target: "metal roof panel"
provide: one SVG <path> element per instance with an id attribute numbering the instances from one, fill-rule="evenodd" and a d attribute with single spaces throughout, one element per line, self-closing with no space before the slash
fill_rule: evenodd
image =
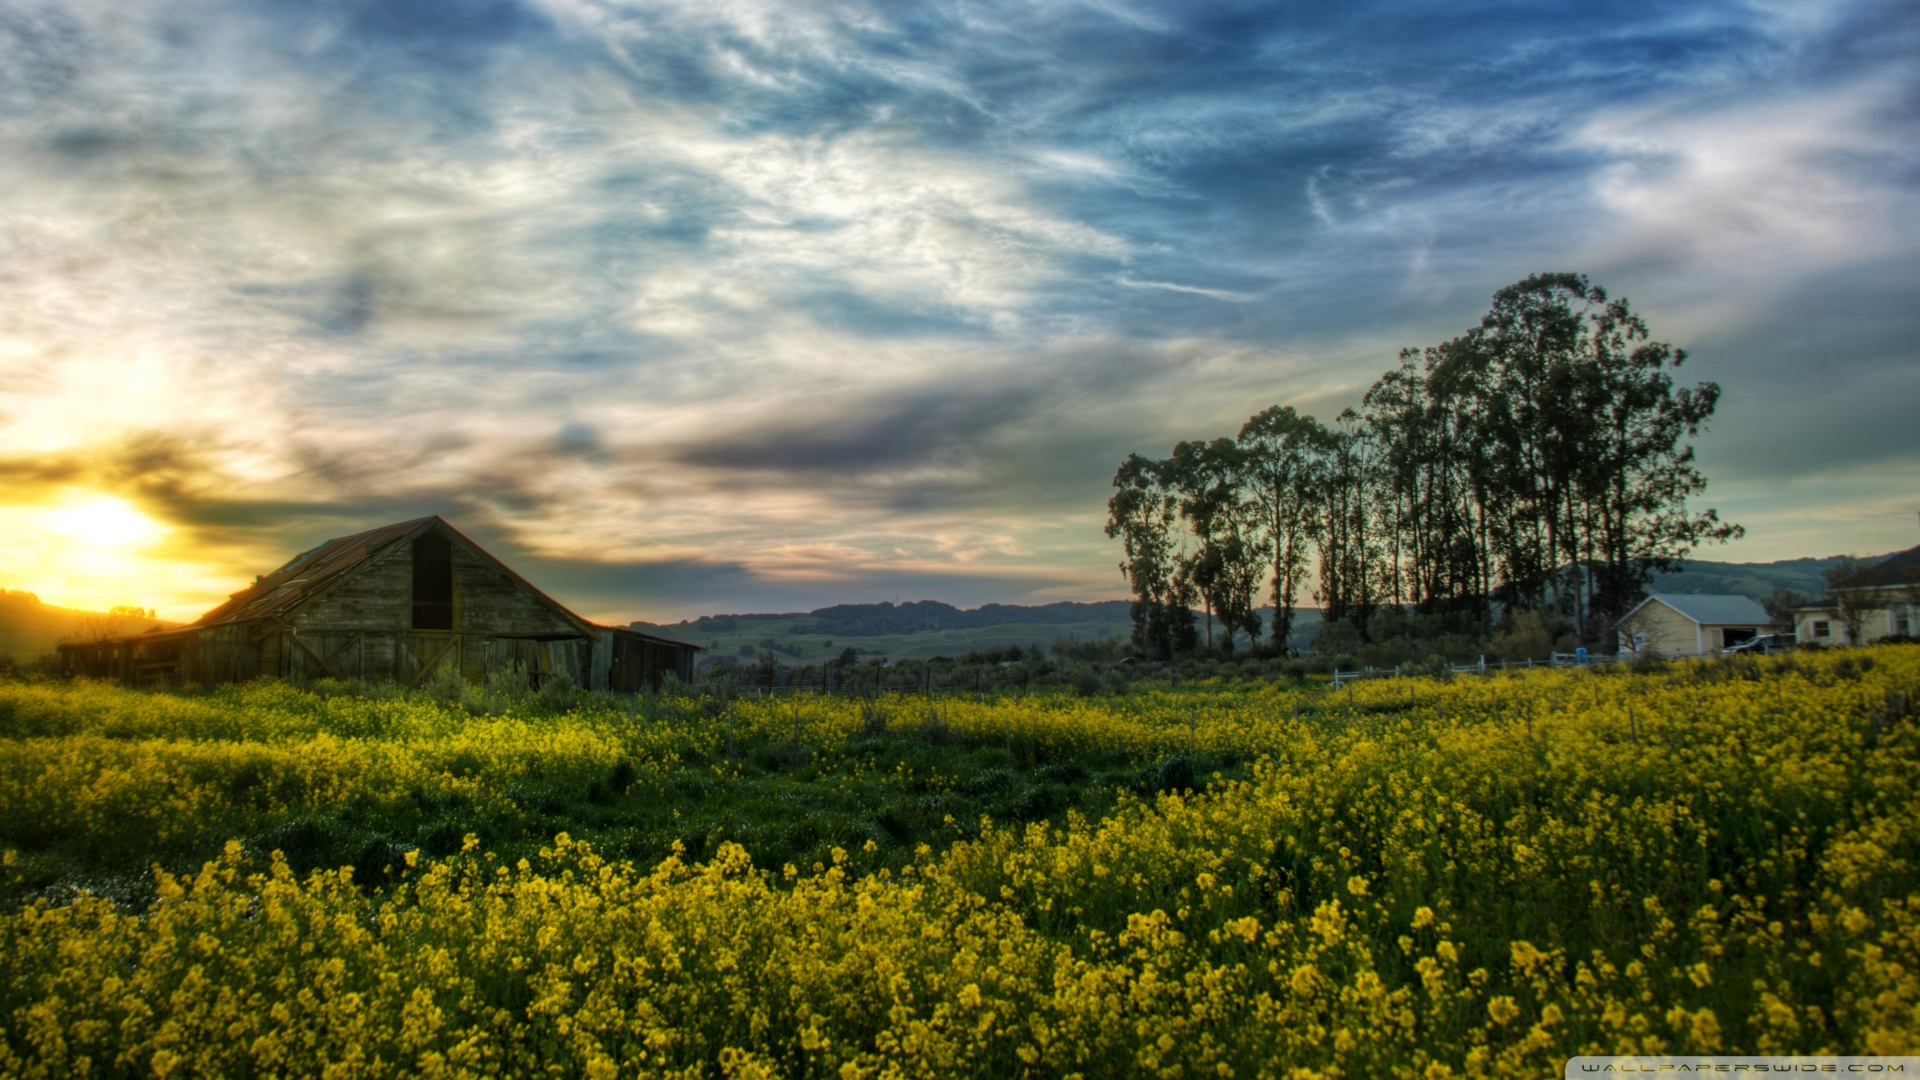
<path id="1" fill-rule="evenodd" d="M 1750 597 L 1724 594 L 1656 594 L 1648 596 L 1649 601 L 1658 601 L 1698 624 L 1705 625 L 1768 625 L 1773 621 L 1764 608 Z"/>

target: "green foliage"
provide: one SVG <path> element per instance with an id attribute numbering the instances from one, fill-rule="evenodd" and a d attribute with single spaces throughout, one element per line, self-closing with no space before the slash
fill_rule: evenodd
<path id="1" fill-rule="evenodd" d="M 629 699 L 580 692 L 565 676 L 543 678 L 538 689 L 518 670 L 496 673 L 481 687 L 443 678 L 411 692 L 388 684 L 324 681 L 305 687 L 269 681 L 204 691 L 144 692 L 103 685 L 0 680 L 0 847 L 18 850 L 20 862 L 1 900 L 88 890 L 142 905 L 151 896 L 153 863 L 182 873 L 215 856 L 230 837 L 261 856 L 279 849 L 298 872 L 353 864 L 373 883 L 408 850 L 450 855 L 469 832 L 516 859 L 565 830 L 614 855 L 650 864 L 678 843 L 695 856 L 711 855 L 725 841 L 746 844 L 762 858 L 807 865 L 874 840 L 874 865 L 902 865 L 918 842 L 943 843 L 976 830 L 982 815 L 1012 823 L 1074 811 L 1097 815 L 1133 784 L 1153 748 L 1094 755 L 1069 782 L 1050 772 L 1072 749 L 956 726 L 948 704 L 902 706 L 889 700 L 740 699 L 726 680 Z"/>
<path id="2" fill-rule="evenodd" d="M 1501 289 L 1478 327 L 1438 346 L 1410 350 L 1366 392 L 1361 411 L 1344 410 L 1330 427 L 1279 406 L 1254 415 L 1235 439 L 1181 442 L 1164 461 L 1130 454 L 1115 476 L 1106 534 L 1123 542 L 1123 571 L 1135 596 L 1136 645 L 1150 656 L 1186 651 L 1170 632 L 1198 602 L 1235 629 L 1250 627 L 1251 597 L 1267 584 L 1275 603 L 1275 648 L 1284 643 L 1309 546 L 1320 569 L 1315 597 L 1327 622 L 1348 624 L 1364 643 L 1372 643 L 1371 620 L 1381 608 L 1473 615 L 1481 625 L 1446 635 L 1480 639 L 1496 607 L 1550 610 L 1568 618 L 1574 640 L 1611 647 L 1613 623 L 1634 606 L 1655 574 L 1676 571 L 1696 546 L 1740 536 L 1742 529 L 1688 503 L 1707 488 L 1687 440 L 1697 437 L 1718 406 L 1718 385 L 1677 386 L 1673 375 L 1686 353 L 1657 341 L 1631 307 L 1575 274 L 1543 274 Z M 1443 655 L 1465 652 L 1463 641 L 1435 642 Z M 1388 650 L 1417 658 L 1421 648 Z"/>

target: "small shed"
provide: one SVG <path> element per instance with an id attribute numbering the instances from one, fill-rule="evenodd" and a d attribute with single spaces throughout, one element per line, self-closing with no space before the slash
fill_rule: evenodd
<path id="1" fill-rule="evenodd" d="M 1651 594 L 1620 620 L 1620 651 L 1624 654 L 1657 654 L 1663 656 L 1706 656 L 1749 640 L 1768 631 L 1773 620 L 1759 603 L 1747 596 L 1704 594 Z"/>
<path id="2" fill-rule="evenodd" d="M 518 665 L 535 683 L 564 673 L 584 688 L 630 692 L 660 685 L 666 672 L 690 682 L 699 647 L 623 628 L 598 625 L 570 612 L 438 516 L 407 521 L 326 542 L 299 555 L 186 627 L 113 640 L 60 647 L 70 672 L 140 684 L 206 684 L 241 681 L 263 675 L 377 679 L 415 686 L 446 670 L 476 682 Z"/>

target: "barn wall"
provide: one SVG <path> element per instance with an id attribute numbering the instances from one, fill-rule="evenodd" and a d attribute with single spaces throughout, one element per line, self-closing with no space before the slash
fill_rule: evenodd
<path id="1" fill-rule="evenodd" d="M 287 617 L 217 625 L 159 642 L 123 641 L 63 649 L 74 672 L 135 682 L 202 683 L 241 681 L 259 676 L 387 680 L 418 686 L 440 672 L 452 671 L 475 683 L 517 666 L 534 684 L 563 673 L 582 687 L 631 691 L 658 686 L 665 671 L 691 678 L 693 650 L 609 630 L 597 641 L 517 580 L 456 539 L 452 549 L 454 630 L 414 630 L 412 544 L 396 544 Z"/>
<path id="2" fill-rule="evenodd" d="M 457 542 L 452 550 L 455 593 L 455 625 L 464 633 L 485 635 L 578 636 L 579 629 L 532 595 L 526 588 Z"/>
<path id="3" fill-rule="evenodd" d="M 644 689 L 659 689 L 666 673 L 671 673 L 684 682 L 692 682 L 695 649 L 690 646 L 672 644 L 616 630 L 612 634 L 611 667 L 608 677 L 608 688 L 621 692 L 637 692 Z"/>
<path id="4" fill-rule="evenodd" d="M 339 584 L 295 614 L 289 622 L 298 632 L 404 631 L 412 625 L 412 563 L 407 545 L 396 545 L 396 550 L 385 552 L 348 580 Z"/>
<path id="5" fill-rule="evenodd" d="M 455 628 L 461 633 L 488 636 L 577 636 L 577 628 L 492 564 L 456 541 L 453 550 Z M 412 545 L 403 544 L 377 558 L 371 565 L 304 608 L 291 621 L 301 631 L 374 631 L 391 633 L 412 630 Z"/>

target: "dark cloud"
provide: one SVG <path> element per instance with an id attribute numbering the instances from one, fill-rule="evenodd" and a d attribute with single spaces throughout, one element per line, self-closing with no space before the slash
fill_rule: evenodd
<path id="1" fill-rule="evenodd" d="M 321 3 L 302 3 L 285 0 L 255 0 L 254 9 L 288 27 L 290 41 L 321 62 L 337 65 L 393 65 L 469 75 L 503 51 L 520 51 L 539 44 L 552 31 L 552 23 L 538 8 L 513 0 L 333 0 Z"/>
<path id="2" fill-rule="evenodd" d="M 884 398 L 865 398 L 854 407 L 830 416 L 797 416 L 737 430 L 715 432 L 710 440 L 680 449 L 675 456 L 680 463 L 717 468 L 832 474 L 850 477 L 903 470 L 933 464 L 951 464 L 963 456 L 985 435 L 1027 417 L 1022 394 L 1012 387 L 972 388 L 943 385 Z"/>

